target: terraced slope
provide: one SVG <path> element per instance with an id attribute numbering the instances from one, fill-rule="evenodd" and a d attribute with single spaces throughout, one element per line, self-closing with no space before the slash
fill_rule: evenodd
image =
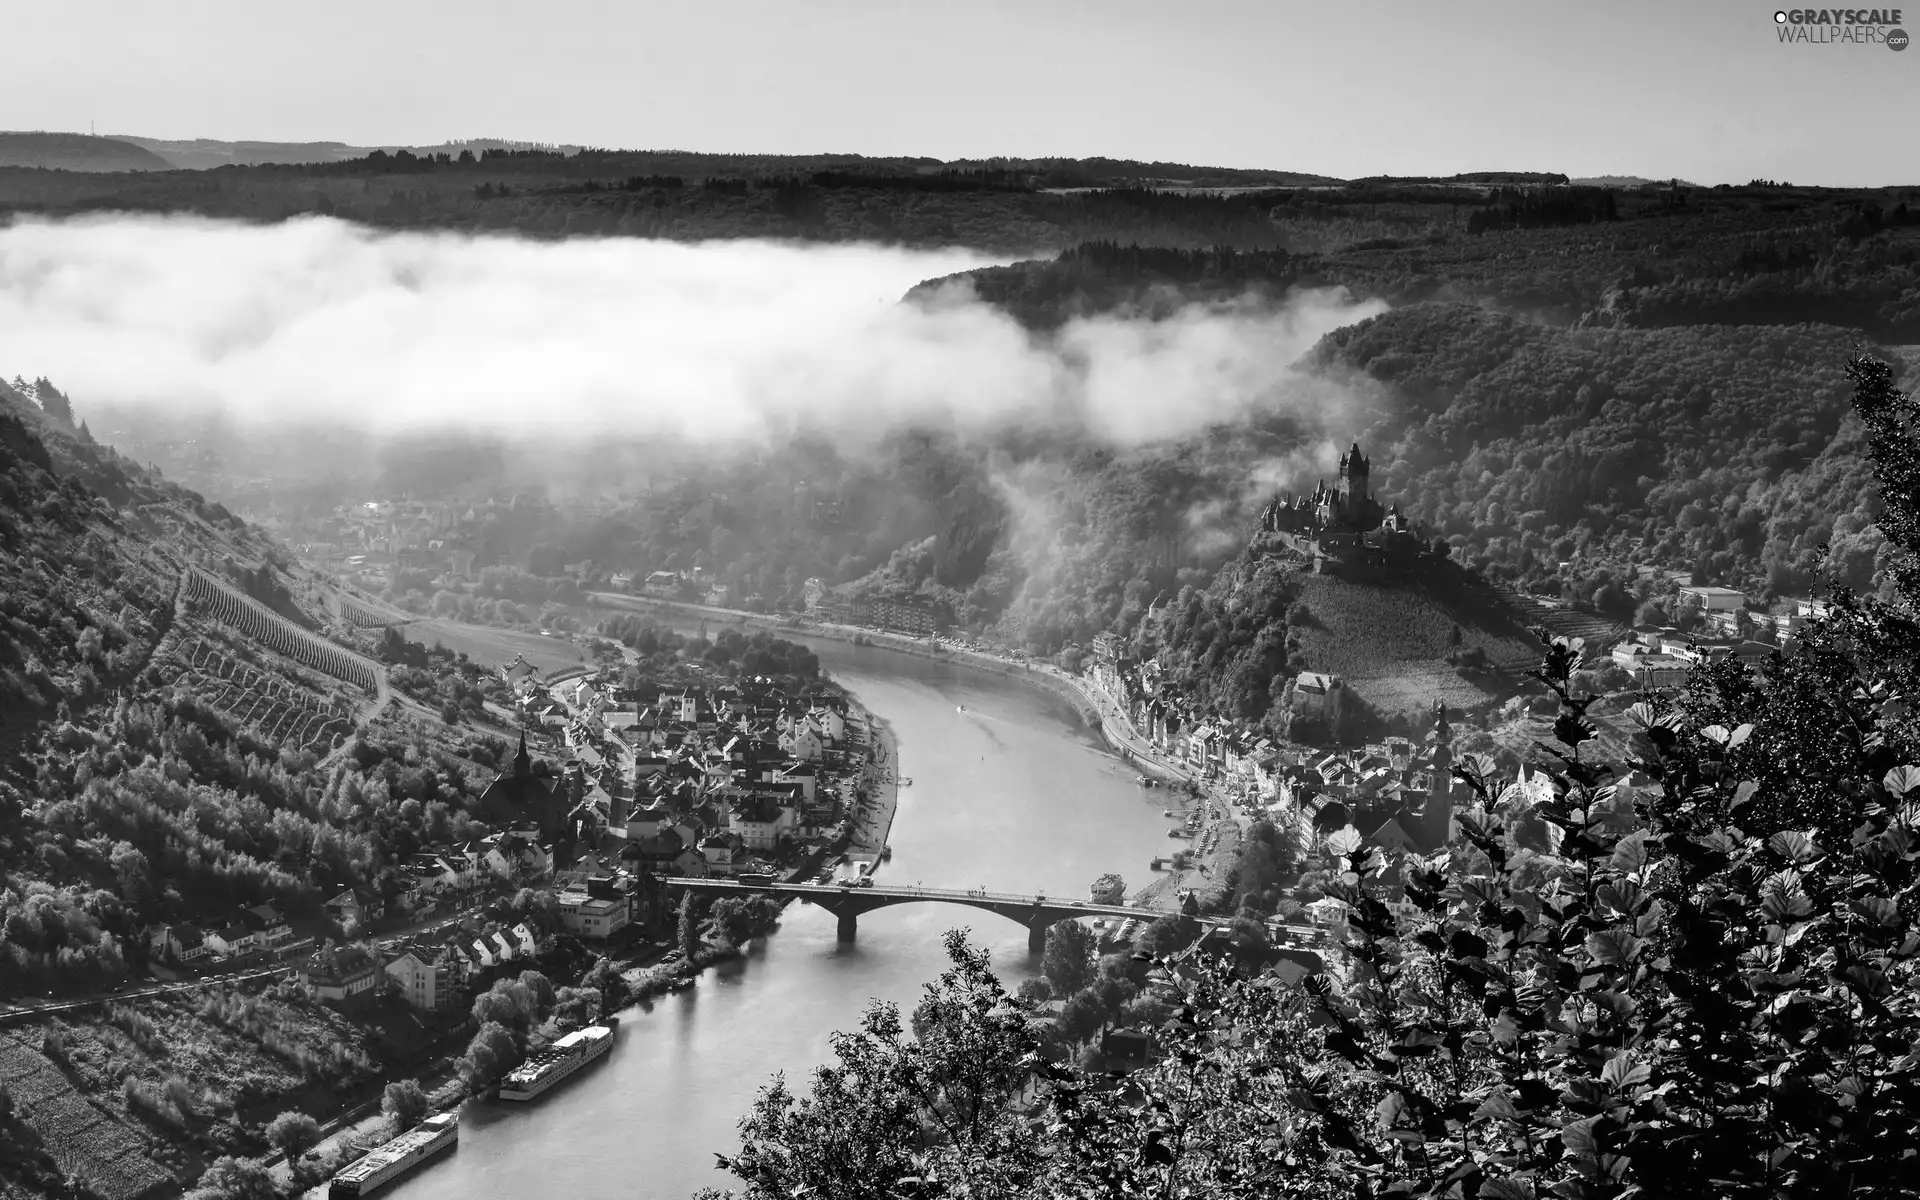
<path id="1" fill-rule="evenodd" d="M 1516 615 L 1478 595 L 1452 594 L 1423 580 L 1384 584 L 1354 582 L 1331 576 L 1301 574 L 1301 598 L 1311 619 L 1294 627 L 1311 670 L 1342 676 L 1372 706 L 1386 714 L 1422 712 L 1438 700 L 1455 707 L 1473 708 L 1498 697 L 1503 691 L 1462 675 L 1448 660 L 1455 628 L 1460 631 L 1460 651 L 1484 651 L 1490 663 L 1539 662 L 1538 645 Z"/>

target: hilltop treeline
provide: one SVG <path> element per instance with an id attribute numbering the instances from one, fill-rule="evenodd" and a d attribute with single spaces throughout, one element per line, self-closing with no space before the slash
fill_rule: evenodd
<path id="1" fill-rule="evenodd" d="M 1896 189 L 1854 192 L 1752 186 L 1716 189 L 1358 185 L 1225 196 L 1213 202 L 1162 192 L 1151 202 L 1118 190 L 1101 195 L 1105 210 L 1153 213 L 1152 235 L 1099 233 L 1097 241 L 1120 243 L 968 273 L 979 292 L 1036 328 L 1052 328 L 1077 315 L 1168 301 L 1190 294 L 1178 271 L 1145 268 L 1163 248 L 1242 254 L 1261 287 L 1337 285 L 1399 305 L 1431 299 L 1468 299 L 1561 322 L 1647 328 L 1697 324 L 1826 324 L 1855 327 L 1891 343 L 1920 341 L 1920 228 L 1914 215 L 1920 195 Z M 1287 251 L 1283 261 L 1259 252 Z"/>

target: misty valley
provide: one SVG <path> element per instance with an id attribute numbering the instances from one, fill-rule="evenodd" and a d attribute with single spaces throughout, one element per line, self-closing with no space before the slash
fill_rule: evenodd
<path id="1" fill-rule="evenodd" d="M 921 159 L 619 151 L 487 141 L 406 147 L 0 134 L 0 665 L 0 1200 L 570 1193 L 755 1197 L 1913 1195 L 1920 1045 L 1920 678 L 1920 232 L 1913 190 L 1513 173 L 1355 177 L 1105 159 Z"/>

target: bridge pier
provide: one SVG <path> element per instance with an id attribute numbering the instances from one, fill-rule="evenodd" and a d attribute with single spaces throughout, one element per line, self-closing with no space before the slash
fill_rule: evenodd
<path id="1" fill-rule="evenodd" d="M 1044 952 L 1047 932 L 1051 922 L 1036 917 L 1029 925 L 1028 931 L 1029 935 L 1028 941 L 1029 953 L 1033 955 L 1039 955 Z"/>
<path id="2" fill-rule="evenodd" d="M 837 923 L 837 941 L 847 943 L 855 941 L 857 928 L 857 916 L 852 913 L 843 913 L 838 916 Z"/>

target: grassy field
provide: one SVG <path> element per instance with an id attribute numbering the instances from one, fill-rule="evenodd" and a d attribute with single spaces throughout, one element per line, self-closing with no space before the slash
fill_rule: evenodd
<path id="1" fill-rule="evenodd" d="M 1461 631 L 1460 650 L 1481 649 L 1494 663 L 1539 651 L 1538 643 L 1512 619 L 1467 596 L 1449 594 L 1425 582 L 1411 581 L 1389 585 L 1351 582 L 1333 576 L 1302 575 L 1302 599 L 1312 620 L 1300 630 L 1302 646 L 1312 670 L 1339 675 L 1370 703 L 1385 714 L 1426 711 L 1437 698 L 1455 707 L 1476 707 L 1504 694 L 1461 677 L 1447 661 L 1455 627 Z"/>
<path id="2" fill-rule="evenodd" d="M 401 629 L 408 639 L 430 647 L 438 643 L 457 653 L 465 653 L 474 662 L 487 667 L 503 666 L 520 656 L 544 674 L 579 666 L 589 661 L 585 652 L 578 646 L 562 637 L 544 637 L 539 634 L 471 624 L 444 618 L 414 620 Z"/>

